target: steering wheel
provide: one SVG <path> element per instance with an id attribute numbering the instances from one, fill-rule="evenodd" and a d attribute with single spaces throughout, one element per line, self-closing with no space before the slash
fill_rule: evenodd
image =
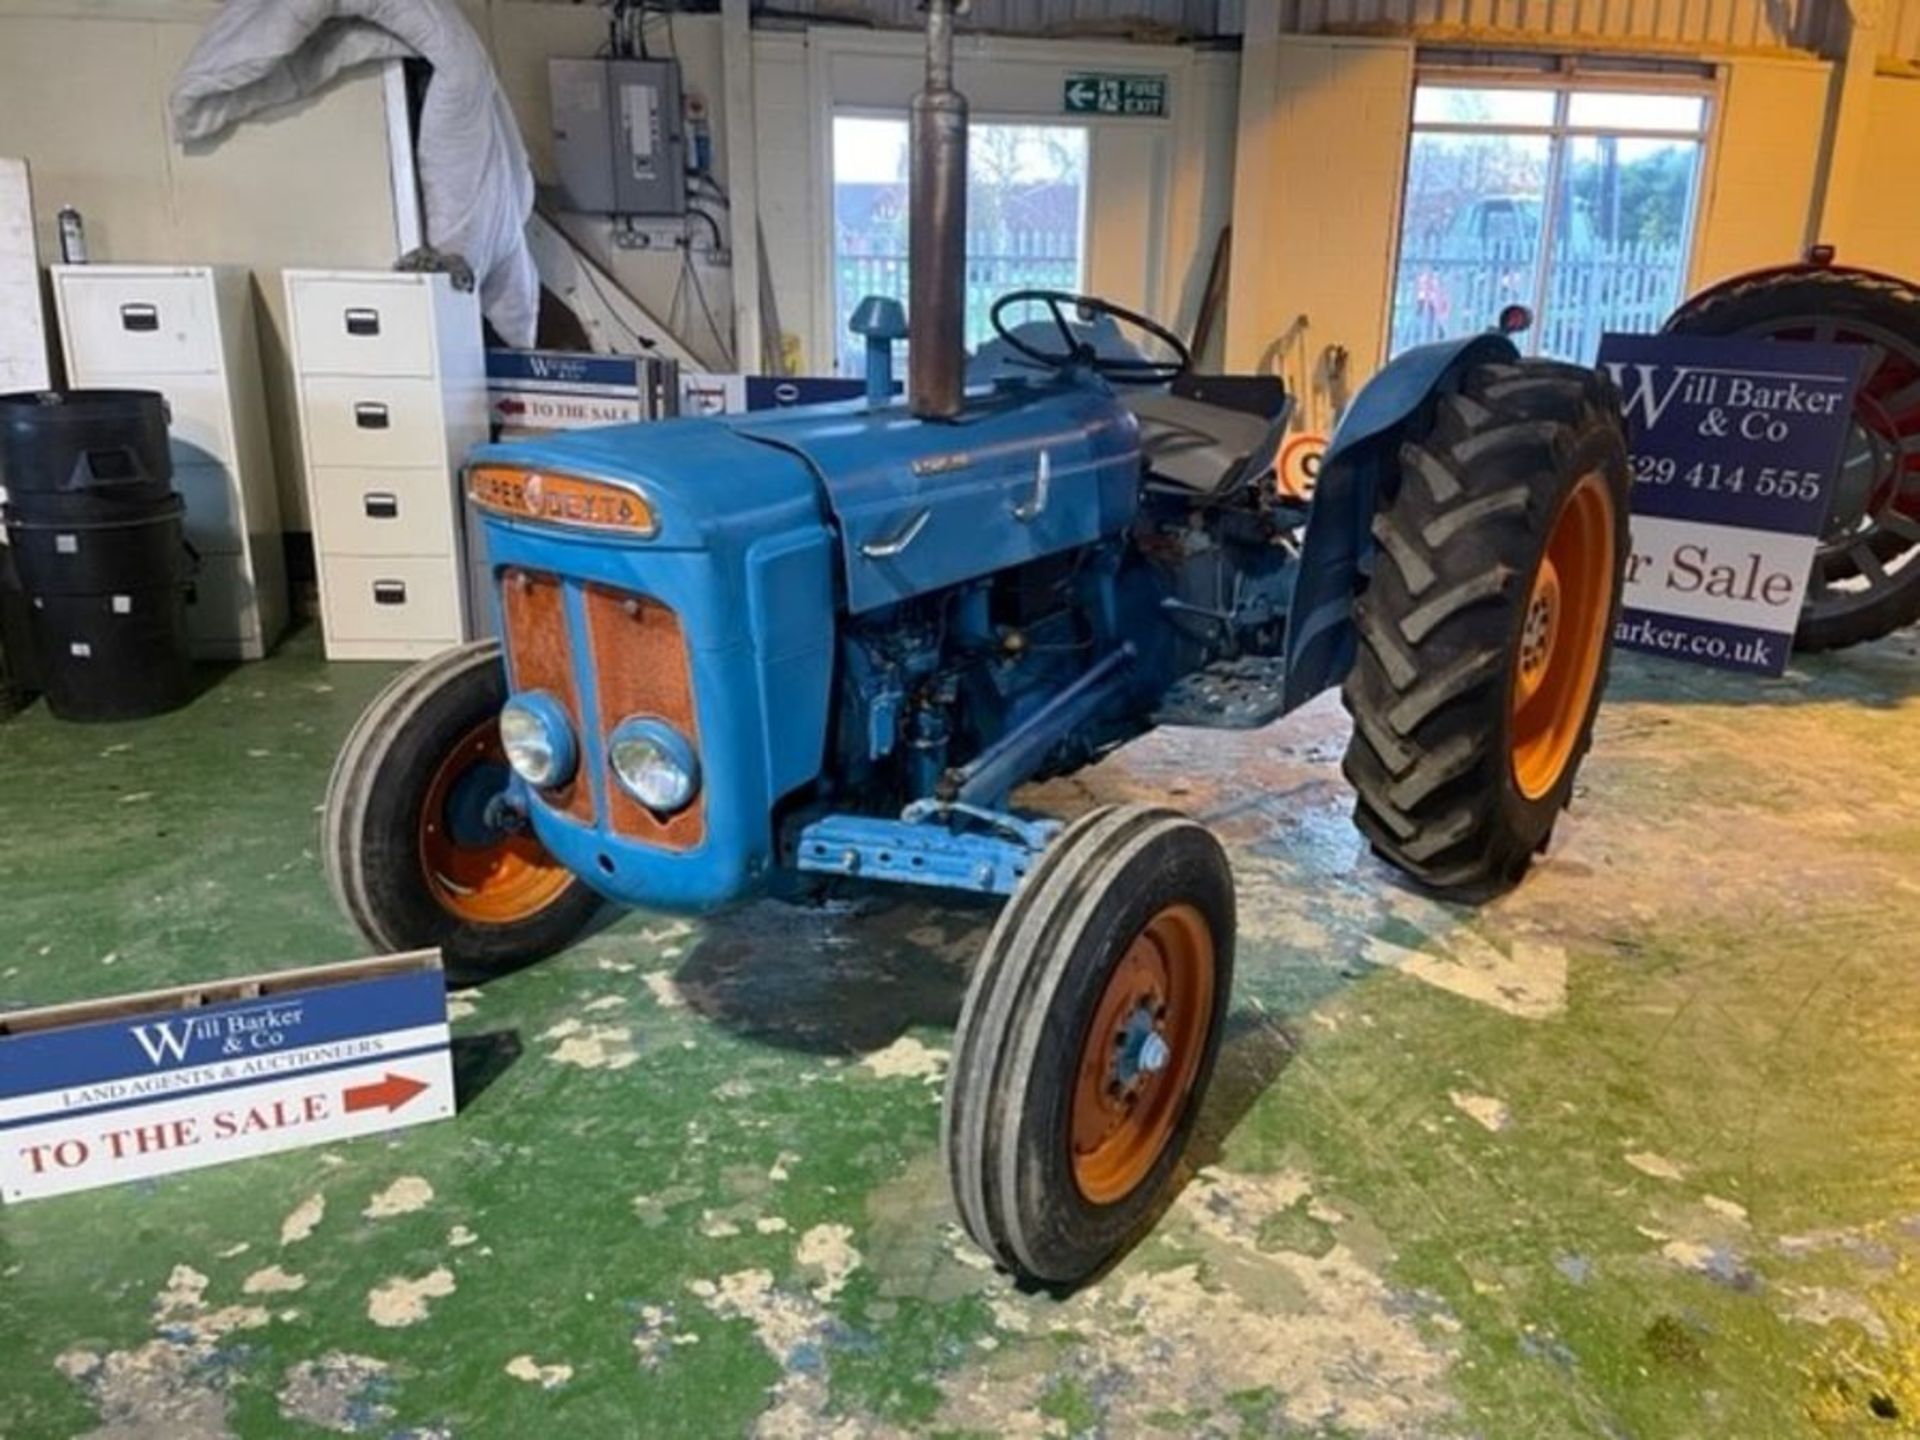
<path id="1" fill-rule="evenodd" d="M 1108 379 L 1133 384 L 1169 383 L 1191 369 L 1192 354 L 1181 340 L 1157 322 L 1098 297 L 1044 289 L 1025 289 L 1005 293 L 994 302 L 988 318 L 997 336 L 1018 353 L 1042 365 L 1056 369 L 1083 366 Z M 1071 306 L 1083 322 L 1103 314 L 1142 330 L 1169 349 L 1175 358 L 1163 361 L 1099 355 L 1093 346 L 1074 332 L 1063 307 Z M 1044 350 L 1024 339 L 1003 321 L 1003 312 L 1012 305 L 1034 301 L 1046 306 L 1063 340 L 1064 348 L 1058 351 Z"/>

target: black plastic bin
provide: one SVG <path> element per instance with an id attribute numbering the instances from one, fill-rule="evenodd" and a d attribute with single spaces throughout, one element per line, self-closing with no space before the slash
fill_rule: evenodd
<path id="1" fill-rule="evenodd" d="M 74 721 L 120 720 L 155 714 L 184 704 L 194 692 L 185 616 L 185 595 L 193 564 L 183 531 L 184 502 L 172 492 L 165 403 L 157 393 L 138 391 L 73 391 L 0 396 L 0 483 L 6 486 L 5 522 L 11 563 L 26 605 L 38 683 L 55 715 Z"/>
<path id="2" fill-rule="evenodd" d="M 72 390 L 0 394 L 0 481 L 11 509 L 32 511 L 46 497 L 99 502 L 104 506 L 151 504 L 171 494 L 172 463 L 168 444 L 168 409 L 159 392 L 135 390 Z"/>
<path id="3" fill-rule="evenodd" d="M 148 588 L 169 583 L 183 588 L 189 578 L 189 557 L 183 531 L 184 501 L 171 493 L 160 501 L 119 507 L 115 518 L 73 517 L 39 514 L 39 509 L 9 508 L 6 529 L 20 583 L 29 596 L 106 594 L 131 588 Z"/>
<path id="4" fill-rule="evenodd" d="M 42 689 L 51 712 L 64 720 L 87 722 L 127 720 L 158 714 L 185 704 L 194 693 L 182 590 L 178 583 L 98 594 L 37 596 L 32 599 L 34 639 Z"/>

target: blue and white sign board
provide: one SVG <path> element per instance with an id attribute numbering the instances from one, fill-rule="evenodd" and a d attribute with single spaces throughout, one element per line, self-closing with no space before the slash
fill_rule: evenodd
<path id="1" fill-rule="evenodd" d="M 444 1119 L 455 1112 L 444 979 L 438 953 L 430 951 L 109 1000 L 0 1015 L 0 1196 L 9 1204 Z"/>
<path id="2" fill-rule="evenodd" d="M 638 358 L 546 350 L 495 349 L 487 350 L 486 365 L 490 410 L 501 438 L 513 438 L 638 421 L 644 417 L 645 362 Z"/>
<path id="3" fill-rule="evenodd" d="M 1631 546 L 1617 645 L 1716 667 L 1773 675 L 1784 670 L 1847 439 L 1853 397 L 1867 353 L 1859 346 L 1683 336 L 1607 335 L 1600 349 L 1600 365 L 1620 389 L 1625 403 L 1632 476 Z"/>

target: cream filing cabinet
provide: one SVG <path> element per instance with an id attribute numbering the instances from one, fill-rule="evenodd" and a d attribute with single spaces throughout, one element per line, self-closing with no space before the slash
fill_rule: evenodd
<path id="1" fill-rule="evenodd" d="M 52 274 L 68 379 L 75 387 L 157 390 L 168 400 L 174 489 L 184 498 L 186 536 L 197 555 L 186 617 L 194 654 L 207 659 L 259 659 L 286 626 L 287 600 L 278 494 L 263 395 L 249 271 L 227 266 L 55 265 Z"/>
<path id="2" fill-rule="evenodd" d="M 473 632 L 466 589 L 466 538 L 458 472 L 468 449 L 488 438 L 483 339 L 476 295 L 455 289 L 447 275 L 289 270 L 284 276 L 327 655 L 333 659 L 418 659 L 459 642 Z"/>

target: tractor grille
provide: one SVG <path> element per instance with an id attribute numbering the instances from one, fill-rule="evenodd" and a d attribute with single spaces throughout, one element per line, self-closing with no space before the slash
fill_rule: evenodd
<path id="1" fill-rule="evenodd" d="M 654 600 L 588 585 L 585 590 L 585 609 L 599 711 L 599 734 L 604 737 L 623 719 L 636 715 L 654 716 L 669 723 L 691 743 L 697 757 L 701 748 L 696 726 L 688 650 L 677 614 Z M 686 809 L 663 819 L 639 804 L 616 784 L 608 783 L 609 818 L 615 833 L 672 850 L 690 850 L 704 837 L 705 786 Z"/>
<path id="2" fill-rule="evenodd" d="M 676 728 L 699 752 L 688 647 L 676 612 L 650 598 L 512 568 L 503 574 L 503 613 L 513 689 L 545 689 L 560 701 L 577 733 L 586 736 L 589 724 L 599 743 L 582 746 L 589 755 L 601 753 L 606 736 L 623 720 L 636 715 L 658 717 Z M 612 833 L 670 850 L 687 850 L 699 845 L 705 834 L 705 787 L 689 807 L 671 816 L 659 817 L 633 800 L 607 774 L 591 775 L 585 765 L 570 785 L 545 793 L 548 802 L 586 825 L 596 823 L 595 786 L 599 787 Z M 589 659 L 595 714 L 585 717 L 574 659 L 578 653 Z M 578 635 L 569 619 L 567 596 L 570 585 L 578 587 L 586 633 Z"/>
<path id="3" fill-rule="evenodd" d="M 503 618 L 512 691 L 543 690 L 557 698 L 577 735 L 582 733 L 580 700 L 570 656 L 565 590 L 555 577 L 510 569 L 502 577 Z M 596 818 L 593 788 L 583 767 L 566 785 L 543 792 L 547 803 L 590 826 Z"/>

